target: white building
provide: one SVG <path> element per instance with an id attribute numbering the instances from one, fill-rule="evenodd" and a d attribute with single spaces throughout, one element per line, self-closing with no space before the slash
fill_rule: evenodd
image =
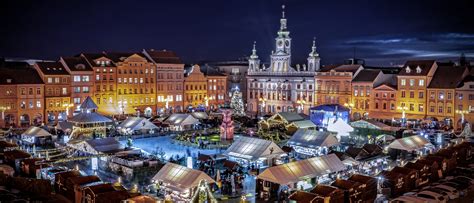
<path id="1" fill-rule="evenodd" d="M 247 86 L 248 90 L 247 97 L 247 110 L 251 112 L 277 112 L 296 111 L 308 114 L 309 108 L 314 103 L 314 80 L 315 72 L 320 69 L 320 60 L 319 55 L 316 51 L 315 41 L 313 39 L 313 44 L 312 49 L 307 60 L 307 64 L 296 64 L 294 67 L 291 63 L 291 47 L 292 41 L 289 30 L 287 28 L 287 21 L 284 10 L 280 22 L 280 28 L 275 39 L 275 51 L 272 51 L 270 58 L 271 59 L 269 67 L 260 64 L 260 60 L 256 53 L 255 42 L 249 61 L 249 65 L 247 81 Z"/>

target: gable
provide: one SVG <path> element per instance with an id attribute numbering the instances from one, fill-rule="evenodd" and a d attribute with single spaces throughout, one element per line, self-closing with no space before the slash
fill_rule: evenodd
<path id="1" fill-rule="evenodd" d="M 143 57 L 135 53 L 136 54 L 133 54 L 125 59 L 124 62 L 147 62 L 147 60 Z"/>
<path id="2" fill-rule="evenodd" d="M 396 89 L 387 85 L 384 84 L 379 86 L 375 88 L 374 89 L 374 90 L 379 91 L 396 91 Z"/>

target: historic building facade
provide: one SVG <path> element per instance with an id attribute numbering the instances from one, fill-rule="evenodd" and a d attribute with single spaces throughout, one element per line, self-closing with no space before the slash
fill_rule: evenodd
<path id="1" fill-rule="evenodd" d="M 184 102 L 185 110 L 189 110 L 193 108 L 199 108 L 204 109 L 209 106 L 209 99 L 207 95 L 207 80 L 204 74 L 202 73 L 199 65 L 193 65 L 189 70 L 185 78 L 184 85 L 185 88 L 184 93 Z"/>
<path id="2" fill-rule="evenodd" d="M 0 66 L 0 127 L 7 127 L 11 126 L 16 127 L 27 127 L 30 125 L 41 125 L 44 121 L 44 85 L 38 73 L 26 63 L 22 62 L 2 62 Z"/>
<path id="3" fill-rule="evenodd" d="M 117 68 L 117 106 L 122 114 L 138 114 L 150 116 L 156 111 L 156 81 L 155 65 L 146 58 L 146 56 L 140 53 L 105 53 L 115 64 Z"/>
<path id="4" fill-rule="evenodd" d="M 174 52 L 165 50 L 155 50 L 152 49 L 148 50 L 143 50 L 142 52 L 156 67 L 156 79 L 157 111 L 158 113 L 169 112 L 180 112 L 183 110 L 184 102 L 183 98 L 184 92 L 184 64 L 178 56 Z"/>
<path id="5" fill-rule="evenodd" d="M 228 101 L 229 96 L 227 95 L 228 91 L 227 84 L 227 80 L 228 76 L 225 74 L 220 72 L 216 69 L 210 66 L 206 65 L 202 66 L 201 67 L 201 73 L 202 71 L 207 80 L 207 93 L 209 109 L 212 110 L 216 110 L 220 107 L 224 105 L 226 101 Z"/>
<path id="6" fill-rule="evenodd" d="M 62 63 L 58 62 L 38 62 L 34 64 L 34 67 L 43 81 L 45 90 L 43 94 L 44 98 L 44 103 L 46 123 L 56 123 L 59 121 L 63 121 L 72 116 L 73 111 L 71 97 L 71 78 L 70 74 L 63 65 Z"/>
<path id="7" fill-rule="evenodd" d="M 315 76 L 315 90 L 316 98 L 315 103 L 316 105 L 331 104 L 338 104 L 348 106 L 349 108 L 356 107 L 351 102 L 352 88 L 351 83 L 353 78 L 363 69 L 362 65 L 353 64 L 351 65 L 331 66 L 327 66 L 321 69 L 321 71 L 317 72 Z"/>
<path id="8" fill-rule="evenodd" d="M 61 57 L 60 61 L 69 73 L 71 77 L 70 86 L 71 87 L 70 91 L 72 104 L 71 107 L 76 114 L 80 111 L 79 107 L 84 100 L 90 95 L 93 95 L 93 89 L 94 85 L 93 76 L 94 71 L 87 61 L 81 57 Z"/>
<path id="9" fill-rule="evenodd" d="M 270 63 L 267 67 L 261 64 L 256 52 L 255 42 L 249 62 L 247 81 L 247 111 L 254 112 L 266 112 L 270 113 L 291 111 L 295 111 L 309 113 L 309 107 L 313 105 L 314 101 L 314 80 L 315 72 L 319 70 L 320 66 L 320 60 L 319 55 L 316 51 L 314 39 L 312 49 L 307 60 L 307 64 L 293 66 L 291 62 L 291 51 L 292 41 L 289 30 L 287 28 L 287 21 L 284 11 L 280 22 L 280 28 L 275 39 L 275 50 L 270 57 Z"/>
<path id="10" fill-rule="evenodd" d="M 98 112 L 105 114 L 116 114 L 116 115 L 121 113 L 117 106 L 117 68 L 113 61 L 104 54 L 102 53 L 84 53 L 80 55 L 89 63 L 93 70 L 93 75 L 91 79 L 93 83 L 93 86 L 91 90 L 94 94 L 89 94 L 95 102 L 98 107 Z"/>

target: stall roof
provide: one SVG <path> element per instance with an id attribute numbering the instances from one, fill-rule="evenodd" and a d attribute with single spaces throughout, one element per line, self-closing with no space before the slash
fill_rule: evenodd
<path id="1" fill-rule="evenodd" d="M 208 116 L 206 112 L 194 112 L 190 114 L 195 118 L 200 120 L 204 119 L 208 119 Z"/>
<path id="2" fill-rule="evenodd" d="M 165 123 L 176 126 L 183 126 L 188 125 L 199 124 L 199 121 L 191 115 L 189 114 L 173 114 L 163 121 Z"/>
<path id="3" fill-rule="evenodd" d="M 274 155 L 281 155 L 285 153 L 280 147 L 271 141 L 262 139 L 247 137 L 241 137 L 235 141 L 223 154 L 229 156 L 237 157 L 252 161 L 254 161 L 260 158 L 268 157 Z"/>
<path id="4" fill-rule="evenodd" d="M 381 122 L 370 119 L 368 120 L 360 120 L 352 122 L 350 124 L 352 127 L 361 128 L 373 129 L 387 131 L 396 131 L 400 129 L 397 127 L 393 127 L 385 124 Z"/>
<path id="5" fill-rule="evenodd" d="M 312 178 L 331 173 L 341 171 L 345 169 L 345 167 L 341 160 L 334 154 L 329 154 L 323 156 L 292 162 L 286 164 L 275 166 L 268 168 L 259 175 L 258 174 L 258 178 L 267 181 L 283 185 L 285 185 L 293 183 L 310 178 Z"/>
<path id="6" fill-rule="evenodd" d="M 305 120 L 305 117 L 297 113 L 293 112 L 279 112 L 277 113 L 268 119 L 269 120 L 277 119 L 281 119 L 289 123 L 297 121 Z"/>
<path id="7" fill-rule="evenodd" d="M 293 124 L 298 128 L 314 128 L 317 126 L 310 120 L 303 120 L 299 121 L 296 121 L 291 124 Z"/>
<path id="8" fill-rule="evenodd" d="M 107 137 L 107 138 L 96 139 L 92 139 L 78 142 L 74 143 L 68 143 L 68 147 L 69 146 L 78 150 L 79 150 L 93 154 L 107 154 L 119 152 L 123 150 L 124 148 L 115 138 L 111 137 Z"/>
<path id="9" fill-rule="evenodd" d="M 187 167 L 172 163 L 168 163 L 151 179 L 155 181 L 160 181 L 164 183 L 168 187 L 178 191 L 184 191 L 188 189 L 193 188 L 198 186 L 200 181 L 203 180 L 207 181 L 209 183 L 216 183 L 213 179 L 203 172 L 201 171 L 192 169 Z"/>
<path id="10" fill-rule="evenodd" d="M 297 191 L 295 192 L 289 196 L 289 199 L 300 203 L 307 203 L 316 202 L 315 199 L 322 198 L 315 194 L 303 191 Z"/>
<path id="11" fill-rule="evenodd" d="M 330 147 L 332 146 L 339 145 L 339 143 L 336 137 L 332 134 L 328 132 L 322 132 L 317 130 L 303 129 L 298 129 L 290 139 L 287 144 L 291 145 L 302 146 L 307 148 L 326 147 Z"/>
<path id="12" fill-rule="evenodd" d="M 50 133 L 44 129 L 37 127 L 33 126 L 29 128 L 21 135 L 24 136 L 29 136 L 42 137 L 51 136 L 51 133 Z"/>
<path id="13" fill-rule="evenodd" d="M 64 130 L 62 131 L 67 131 L 67 130 L 71 131 L 73 127 L 73 124 L 71 122 L 63 121 L 61 122 L 57 122 L 59 123 L 55 126 L 59 129 Z"/>
<path id="14" fill-rule="evenodd" d="M 316 187 L 311 190 L 311 192 L 321 196 L 326 197 L 333 196 L 333 194 L 339 194 L 343 195 L 343 191 L 339 189 L 336 187 L 331 186 L 327 185 L 323 185 L 317 184 Z"/>
<path id="15" fill-rule="evenodd" d="M 112 122 L 112 120 L 107 117 L 102 115 L 95 112 L 88 112 L 90 113 L 84 112 L 82 112 L 72 117 L 69 121 L 75 123 L 103 123 Z"/>
<path id="16" fill-rule="evenodd" d="M 129 117 L 119 125 L 118 128 L 130 129 L 135 131 L 138 130 L 146 129 L 147 130 L 153 129 L 157 129 L 158 127 L 148 120 L 149 119 L 138 117 Z"/>
<path id="17" fill-rule="evenodd" d="M 421 149 L 431 144 L 428 140 L 420 136 L 416 135 L 407 137 L 397 139 L 388 145 L 388 148 L 397 149 L 408 151 L 413 151 Z"/>
<path id="18" fill-rule="evenodd" d="M 336 119 L 338 120 L 330 119 L 330 122 L 329 120 L 328 125 L 327 130 L 331 132 L 335 132 L 340 136 L 349 136 L 350 132 L 354 132 L 354 128 L 350 125 L 348 124 L 340 118 Z"/>
<path id="19" fill-rule="evenodd" d="M 158 200 L 150 196 L 146 195 L 140 195 L 138 196 L 137 196 L 127 199 L 126 202 L 135 203 L 156 203 L 157 201 Z"/>

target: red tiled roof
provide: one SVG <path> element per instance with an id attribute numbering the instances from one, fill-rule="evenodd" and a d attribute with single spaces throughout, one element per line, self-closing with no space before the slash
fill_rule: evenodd
<path id="1" fill-rule="evenodd" d="M 431 69 L 431 67 L 437 62 L 434 60 L 414 60 L 410 61 L 407 61 L 400 72 L 399 71 L 399 75 L 403 75 L 402 76 L 406 75 L 425 76 L 428 74 Z M 417 73 L 416 68 L 419 67 L 421 68 L 421 72 Z M 410 72 L 406 72 L 408 66 L 410 68 Z"/>
<path id="2" fill-rule="evenodd" d="M 80 57 L 62 57 L 63 60 L 66 64 L 70 71 L 93 71 L 92 67 L 89 64 L 84 58 Z"/>
<path id="3" fill-rule="evenodd" d="M 157 50 L 151 49 L 149 50 L 145 50 L 143 51 L 150 57 L 153 62 L 160 64 L 183 64 L 183 63 L 180 58 L 179 58 L 175 52 L 166 50 Z"/>

